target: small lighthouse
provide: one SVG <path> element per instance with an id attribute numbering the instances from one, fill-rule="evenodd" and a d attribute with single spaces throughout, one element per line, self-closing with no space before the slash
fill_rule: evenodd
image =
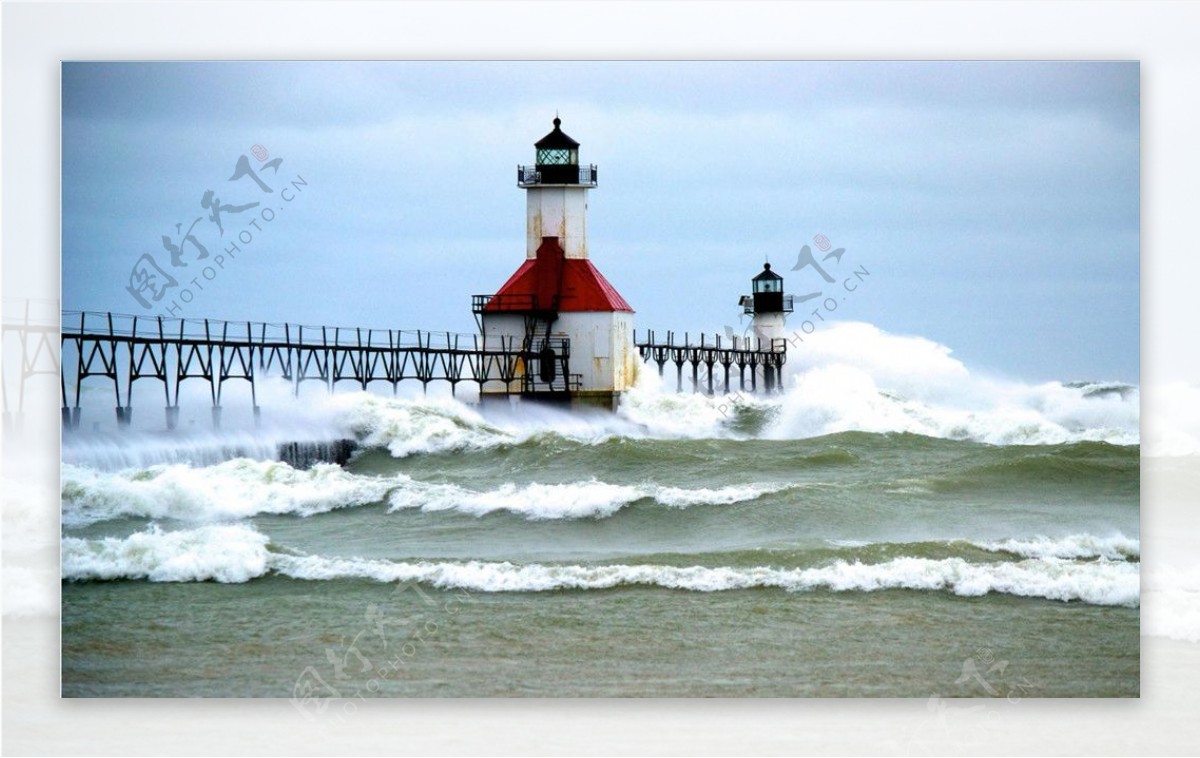
<path id="1" fill-rule="evenodd" d="M 756 337 L 768 346 L 772 344 L 771 340 L 785 339 L 785 314 L 793 312 L 792 296 L 785 296 L 783 290 L 783 278 L 772 270 L 770 262 L 764 263 L 763 270 L 752 279 L 752 296 L 742 296 L 740 301 L 745 314 L 752 315 L 752 329 Z"/>
<path id="2" fill-rule="evenodd" d="M 765 262 L 762 271 L 752 279 L 752 295 L 741 297 L 739 302 L 745 314 L 752 315 L 751 329 L 759 343 L 756 348 L 786 356 L 786 344 L 785 324 L 786 314 L 793 312 L 793 297 L 783 293 L 783 278 L 772 270 L 770 262 Z M 783 388 L 782 361 L 763 363 L 762 370 L 766 392 L 771 392 Z"/>
<path id="3" fill-rule="evenodd" d="M 516 375 L 506 378 L 489 369 L 489 381 L 482 386 L 482 400 L 514 396 L 615 408 L 621 393 L 633 384 L 636 367 L 631 339 L 633 309 L 590 261 L 586 229 L 587 193 L 597 186 L 597 166 L 579 163 L 579 143 L 562 131 L 560 118 L 554 117 L 553 130 L 535 143 L 535 164 L 517 166 L 517 185 L 527 193 L 525 260 L 494 295 L 475 296 L 472 307 L 479 320 L 486 348 L 508 350 L 519 348 L 524 356 Z"/>

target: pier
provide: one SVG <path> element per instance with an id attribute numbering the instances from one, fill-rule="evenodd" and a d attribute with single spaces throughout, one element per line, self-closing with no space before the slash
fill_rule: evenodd
<path id="1" fill-rule="evenodd" d="M 339 382 L 350 382 L 365 390 L 374 381 L 391 385 L 394 394 L 402 381 L 418 381 L 426 391 L 432 382 L 449 382 L 453 394 L 462 382 L 475 383 L 481 391 L 490 382 L 502 386 L 502 393 L 547 398 L 568 394 L 575 379 L 569 370 L 570 346 L 567 338 L 518 339 L 415 330 L 376 329 L 131 316 L 97 312 L 63 311 L 62 316 L 61 392 L 63 428 L 74 429 L 80 427 L 80 396 L 85 379 L 103 378 L 111 384 L 119 427 L 131 425 L 133 385 L 142 380 L 161 383 L 168 430 L 176 428 L 179 417 L 179 390 L 184 381 L 195 380 L 208 384 L 214 428 L 219 428 L 223 390 L 228 382 L 248 383 L 255 419 L 260 419 L 257 384 L 261 377 L 276 375 L 290 382 L 296 396 L 305 382 L 316 382 L 332 393 Z"/>
<path id="2" fill-rule="evenodd" d="M 188 380 L 207 385 L 213 428 L 220 428 L 224 391 L 229 382 L 246 382 L 256 423 L 261 419 L 257 384 L 263 377 L 278 376 L 290 383 L 295 396 L 304 384 L 314 382 L 332 394 L 338 384 L 348 382 L 364 390 L 374 381 L 390 385 L 395 395 L 401 382 L 420 382 L 424 391 L 433 382 L 447 382 L 455 395 L 460 383 L 474 383 L 482 396 L 511 395 L 542 399 L 567 398 L 578 387 L 578 375 L 571 372 L 570 339 L 562 337 L 503 337 L 424 331 L 136 316 L 100 312 L 64 311 L 62 317 L 60 372 L 63 428 L 78 429 L 81 422 L 80 400 L 85 380 L 103 379 L 111 386 L 118 425 L 127 428 L 132 422 L 134 385 L 146 381 L 160 384 L 167 429 L 178 426 L 180 388 Z M 689 368 L 693 393 L 772 392 L 782 390 L 782 369 L 787 357 L 787 340 L 683 334 L 646 332 L 641 340 L 634 330 L 632 343 L 643 361 L 656 363 L 660 377 L 669 363 L 676 367 L 677 391 L 684 391 L 685 368 Z M 21 337 L 52 338 L 53 327 L 30 329 L 26 325 Z"/>
<path id="3" fill-rule="evenodd" d="M 783 391 L 782 370 L 787 358 L 787 340 L 780 338 L 766 340 L 750 337 L 723 338 L 719 335 L 699 335 L 698 342 L 692 341 L 689 333 L 685 333 L 682 341 L 677 341 L 676 333 L 668 330 L 662 339 L 653 331 L 647 332 L 644 340 L 639 341 L 635 330 L 634 345 L 644 362 L 653 361 L 657 366 L 660 377 L 664 375 L 665 364 L 675 364 L 677 377 L 677 391 L 683 391 L 684 366 L 690 366 L 693 392 L 706 392 L 707 394 L 760 391 L 758 381 L 762 378 L 762 392 Z M 738 390 L 731 386 L 731 369 L 737 367 Z M 718 367 L 721 371 L 718 385 Z"/>

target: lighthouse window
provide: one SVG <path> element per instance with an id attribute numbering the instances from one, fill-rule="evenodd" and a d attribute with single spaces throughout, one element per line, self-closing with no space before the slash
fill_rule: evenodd
<path id="1" fill-rule="evenodd" d="M 754 282 L 754 291 L 760 293 L 769 293 L 782 292 L 782 279 L 772 279 L 768 280 L 758 280 Z"/>
<path id="2" fill-rule="evenodd" d="M 542 149 L 537 151 L 537 163 L 540 165 L 568 165 L 577 163 L 576 151 L 565 149 Z"/>

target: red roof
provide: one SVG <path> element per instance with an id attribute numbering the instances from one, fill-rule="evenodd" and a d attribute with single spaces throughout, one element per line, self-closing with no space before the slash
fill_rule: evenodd
<path id="1" fill-rule="evenodd" d="M 539 309 L 566 312 L 588 311 L 592 312 L 633 311 L 631 307 L 588 259 L 567 259 L 556 237 L 546 237 L 538 250 L 536 259 L 527 259 L 499 290 L 484 308 L 484 312 L 518 311 Z"/>

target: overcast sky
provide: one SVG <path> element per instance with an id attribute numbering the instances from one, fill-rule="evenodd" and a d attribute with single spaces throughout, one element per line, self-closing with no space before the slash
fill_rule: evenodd
<path id="1" fill-rule="evenodd" d="M 1137 63 L 408 63 L 69 63 L 63 65 L 63 308 L 151 314 L 174 311 L 189 316 L 473 332 L 470 295 L 494 292 L 524 258 L 524 191 L 515 186 L 515 166 L 533 162 L 533 142 L 550 130 L 555 111 L 601 179 L 588 200 L 591 259 L 635 308 L 637 329 L 741 330 L 737 300 L 768 257 L 792 294 L 838 294 L 837 318 L 868 321 L 890 332 L 921 335 L 947 345 L 971 368 L 1030 380 L 1139 379 L 1139 69 Z M 838 283 L 854 268 L 871 272 L 852 294 L 837 290 L 810 267 L 793 273 L 799 250 L 820 233 L 845 254 L 822 263 Z M 127 290 L 134 265 L 148 271 L 146 256 L 176 283 L 145 310 Z M 788 324 L 799 327 L 818 299 L 798 308 Z M 202 202 L 219 205 L 223 236 Z M 207 280 L 202 273 L 220 254 L 226 259 Z M 182 240 L 188 228 L 209 257 Z M 181 248 L 174 266 L 162 237 Z"/>

